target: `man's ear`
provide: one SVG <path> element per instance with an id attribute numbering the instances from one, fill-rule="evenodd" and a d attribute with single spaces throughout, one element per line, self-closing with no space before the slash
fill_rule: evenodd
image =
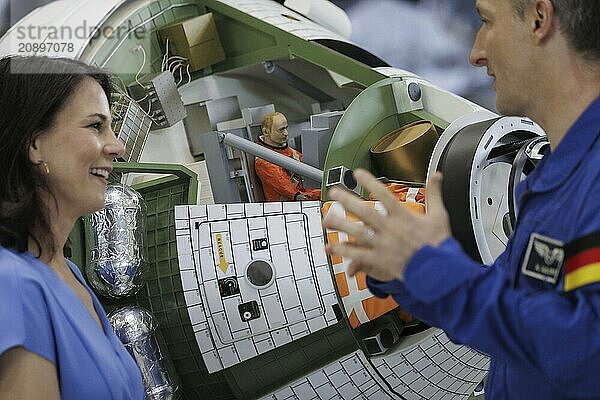
<path id="1" fill-rule="evenodd" d="M 532 32 L 538 43 L 546 41 L 556 30 L 555 10 L 551 0 L 535 0 L 534 5 L 532 19 Z"/>

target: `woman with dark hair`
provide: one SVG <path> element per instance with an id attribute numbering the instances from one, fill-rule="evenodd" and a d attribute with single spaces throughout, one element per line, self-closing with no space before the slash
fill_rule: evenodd
<path id="1" fill-rule="evenodd" d="M 112 89 L 109 76 L 103 71 L 72 60 L 41 57 L 7 57 L 0 60 L 0 394 L 12 399 L 143 399 L 144 393 L 140 371 L 131 357 L 114 334 L 99 301 L 88 287 L 77 267 L 64 257 L 63 248 L 76 220 L 103 207 L 108 175 L 112 169 L 112 161 L 123 154 L 124 147 L 112 131 L 109 101 Z"/>

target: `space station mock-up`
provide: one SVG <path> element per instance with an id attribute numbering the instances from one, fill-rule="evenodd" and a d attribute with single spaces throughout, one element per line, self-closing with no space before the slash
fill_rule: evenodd
<path id="1" fill-rule="evenodd" d="M 13 25 L 0 42 L 0 54 L 40 54 L 73 58 L 114 71 L 117 89 L 112 100 L 113 128 L 127 149 L 115 166 L 106 209 L 78 223 L 72 234 L 72 258 L 86 273 L 87 280 L 102 298 L 116 332 L 143 371 L 147 399 L 481 399 L 489 358 L 469 348 L 452 343 L 444 333 L 417 320 L 391 299 L 376 299 L 367 289 L 364 275 L 347 276 L 348 259 L 326 256 L 325 243 L 352 240 L 340 232 L 325 231 L 320 223 L 325 212 L 348 216 L 339 203 L 328 201 L 328 188 L 339 184 L 363 197 L 376 211 L 386 212 L 351 176 L 358 166 L 372 171 L 414 212 L 425 212 L 423 187 L 426 177 L 437 171 L 444 172 L 443 197 L 450 214 L 452 230 L 470 256 L 488 265 L 503 251 L 518 216 L 514 188 L 541 160 L 548 143 L 541 128 L 527 118 L 500 116 L 432 84 L 414 74 L 390 66 L 349 40 L 350 24 L 344 12 L 326 0 L 62 0 L 37 9 Z M 261 184 L 253 169 L 257 156 L 304 177 L 306 187 L 322 188 L 322 201 L 292 202 L 264 202 Z M 304 154 L 303 163 L 256 144 L 263 116 L 275 110 L 284 113 L 289 121 L 289 143 Z"/>

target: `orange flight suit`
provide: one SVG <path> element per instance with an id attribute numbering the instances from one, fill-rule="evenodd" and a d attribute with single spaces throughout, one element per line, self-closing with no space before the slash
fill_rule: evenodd
<path id="1" fill-rule="evenodd" d="M 295 196 L 299 194 L 305 195 L 311 200 L 319 200 L 321 193 L 320 189 L 305 189 L 303 185 L 303 180 L 301 176 L 291 173 L 282 167 L 257 157 L 255 161 L 255 170 L 261 181 L 264 195 L 266 201 L 292 201 L 296 200 Z M 266 143 L 259 138 L 257 143 L 286 156 L 302 162 L 302 154 L 298 151 L 286 145 L 281 147 L 272 146 Z"/>

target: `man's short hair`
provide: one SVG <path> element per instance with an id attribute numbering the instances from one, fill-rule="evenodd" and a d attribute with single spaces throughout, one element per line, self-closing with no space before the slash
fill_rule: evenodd
<path id="1" fill-rule="evenodd" d="M 272 128 L 273 124 L 273 120 L 275 116 L 280 115 L 284 116 L 283 115 L 282 113 L 278 112 L 273 112 L 264 116 L 261 126 L 263 132 L 266 130 L 270 132 Z"/>
<path id="2" fill-rule="evenodd" d="M 551 0 L 559 20 L 561 32 L 565 34 L 574 50 L 586 59 L 597 62 L 600 61 L 600 1 L 596 0 Z M 519 17 L 523 18 L 526 8 L 532 5 L 534 0 L 511 0 L 516 13 Z"/>

